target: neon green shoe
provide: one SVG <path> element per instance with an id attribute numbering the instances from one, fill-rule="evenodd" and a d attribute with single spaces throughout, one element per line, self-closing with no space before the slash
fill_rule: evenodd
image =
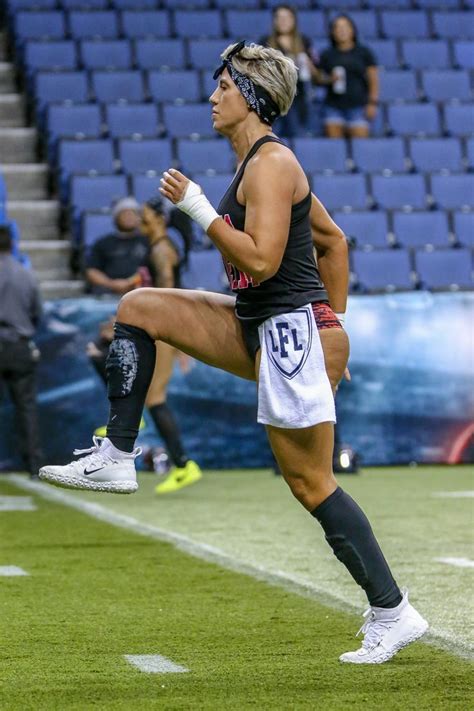
<path id="1" fill-rule="evenodd" d="M 95 436 L 105 438 L 107 435 L 107 426 L 105 425 L 99 427 L 95 429 L 94 434 Z M 146 428 L 146 423 L 144 418 L 142 416 L 139 427 L 139 431 L 141 431 Z"/>
<path id="2" fill-rule="evenodd" d="M 155 487 L 155 493 L 159 495 L 170 493 L 177 491 L 180 489 L 195 483 L 202 478 L 202 472 L 197 463 L 189 459 L 185 466 L 181 468 L 177 467 L 172 468 L 166 479 Z"/>

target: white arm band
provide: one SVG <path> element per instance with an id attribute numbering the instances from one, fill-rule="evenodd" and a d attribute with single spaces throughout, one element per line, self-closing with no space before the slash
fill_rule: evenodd
<path id="1" fill-rule="evenodd" d="M 344 327 L 345 319 L 345 313 L 335 313 L 335 315 L 338 319 L 342 326 Z"/>
<path id="2" fill-rule="evenodd" d="M 202 191 L 199 185 L 189 180 L 184 196 L 176 205 L 180 209 L 200 225 L 206 233 L 211 223 L 220 216 L 214 209 Z"/>

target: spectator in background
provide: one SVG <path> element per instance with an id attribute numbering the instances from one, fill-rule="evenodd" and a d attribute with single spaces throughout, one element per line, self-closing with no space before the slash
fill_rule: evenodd
<path id="1" fill-rule="evenodd" d="M 296 97 L 288 114 L 278 120 L 275 126 L 275 132 L 284 137 L 291 138 L 303 135 L 310 130 L 310 111 L 311 85 L 313 81 L 320 81 L 320 73 L 315 64 L 316 58 L 313 54 L 310 39 L 299 32 L 298 27 L 296 10 L 288 5 L 282 4 L 275 7 L 273 11 L 273 28 L 271 34 L 260 39 L 259 44 L 279 50 L 294 61 L 299 70 Z"/>
<path id="2" fill-rule="evenodd" d="M 378 98 L 378 72 L 374 55 L 370 49 L 358 43 L 357 28 L 349 16 L 341 14 L 332 19 L 329 37 L 332 46 L 322 52 L 319 66 L 326 76 L 322 80 L 327 86 L 325 101 L 325 125 L 326 135 L 330 138 L 339 138 L 345 135 L 346 129 L 350 137 L 364 138 L 369 136 L 369 122 L 374 120 L 377 112 Z"/>
<path id="3" fill-rule="evenodd" d="M 36 370 L 40 355 L 33 338 L 41 317 L 42 311 L 38 285 L 32 272 L 24 268 L 14 257 L 12 251 L 12 238 L 8 226 L 0 226 L 0 382 L 5 384 L 16 411 L 16 431 L 19 447 L 25 466 L 31 477 L 36 477 L 41 463 L 41 457 L 36 397 Z"/>
<path id="4" fill-rule="evenodd" d="M 150 261 L 150 245 L 147 237 L 140 232 L 140 207 L 137 201 L 132 197 L 126 197 L 119 201 L 113 208 L 113 217 L 117 228 L 116 232 L 106 235 L 95 242 L 86 261 L 86 277 L 93 294 L 115 294 L 120 296 L 141 285 L 151 285 L 149 267 Z"/>

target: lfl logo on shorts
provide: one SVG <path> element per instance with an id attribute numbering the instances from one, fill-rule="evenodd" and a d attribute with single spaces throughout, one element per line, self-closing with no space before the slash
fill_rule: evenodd
<path id="1" fill-rule="evenodd" d="M 272 363 L 285 378 L 292 379 L 301 371 L 311 350 L 313 321 L 312 316 L 309 309 L 299 309 L 279 317 L 273 317 L 265 326 L 266 349 Z"/>

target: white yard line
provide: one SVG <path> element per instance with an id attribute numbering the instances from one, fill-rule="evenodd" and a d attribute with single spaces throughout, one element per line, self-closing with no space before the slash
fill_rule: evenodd
<path id="1" fill-rule="evenodd" d="M 466 558 L 460 557 L 442 557 L 438 558 L 435 558 L 434 561 L 446 564 L 457 567 L 464 568 L 474 568 L 474 561 Z"/>
<path id="2" fill-rule="evenodd" d="M 2 496 L 0 496 L 0 512 L 13 511 L 35 511 L 36 507 L 30 497 Z"/>
<path id="3" fill-rule="evenodd" d="M 15 566 L 0 566 L 0 577 L 28 576 L 29 575 L 26 571 L 19 567 Z"/>
<path id="4" fill-rule="evenodd" d="M 175 663 L 163 656 L 159 655 L 124 655 L 124 658 L 131 664 L 137 668 L 142 672 L 147 673 L 185 673 L 189 671 L 188 669 Z"/>
<path id="5" fill-rule="evenodd" d="M 39 482 L 33 481 L 17 474 L 9 474 L 4 478 L 19 487 L 36 493 L 44 498 L 68 506 L 102 521 L 154 539 L 170 543 L 177 549 L 195 557 L 221 566 L 226 569 L 241 573 L 271 585 L 278 586 L 298 595 L 315 599 L 330 607 L 347 612 L 360 613 L 360 608 L 342 596 L 335 593 L 330 593 L 314 584 L 282 571 L 274 572 L 267 569 L 263 566 L 247 563 L 213 546 L 194 541 L 186 536 L 172 531 L 165 530 L 147 523 L 141 522 L 134 518 L 117 513 L 99 504 L 88 502 L 64 490 Z M 451 634 L 436 630 L 429 633 L 424 639 L 464 657 L 472 658 L 473 651 L 472 647 Z"/>
<path id="6" fill-rule="evenodd" d="M 456 499 L 461 498 L 474 498 L 474 490 L 469 490 L 465 491 L 448 491 L 432 492 L 432 496 L 436 498 L 452 498 Z"/>

